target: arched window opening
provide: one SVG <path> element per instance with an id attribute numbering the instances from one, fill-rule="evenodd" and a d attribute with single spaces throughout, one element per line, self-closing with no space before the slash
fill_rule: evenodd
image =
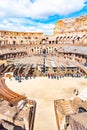
<path id="1" fill-rule="evenodd" d="M 46 54 L 46 49 L 43 49 L 43 54 Z"/>
<path id="2" fill-rule="evenodd" d="M 38 39 L 38 37 L 35 37 L 35 39 Z"/>

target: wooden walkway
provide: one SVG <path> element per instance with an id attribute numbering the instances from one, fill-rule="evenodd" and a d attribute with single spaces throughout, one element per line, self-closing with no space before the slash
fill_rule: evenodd
<path id="1" fill-rule="evenodd" d="M 12 105 L 17 105 L 17 103 L 21 100 L 26 98 L 26 97 L 16 93 L 11 90 L 7 87 L 5 83 L 5 79 L 1 78 L 0 81 L 0 97 L 1 97 L 5 100 L 10 101 L 8 102 Z"/>

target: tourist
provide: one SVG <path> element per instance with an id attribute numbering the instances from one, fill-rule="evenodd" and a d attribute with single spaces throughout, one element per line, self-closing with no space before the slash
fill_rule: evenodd
<path id="1" fill-rule="evenodd" d="M 48 72 L 48 78 L 50 78 L 50 74 Z"/>
<path id="2" fill-rule="evenodd" d="M 76 89 L 75 88 L 73 92 L 76 96 L 79 95 L 79 91 Z"/>
<path id="3" fill-rule="evenodd" d="M 76 96 L 79 95 L 79 91 L 77 89 Z"/>
<path id="4" fill-rule="evenodd" d="M 57 74 L 57 80 L 59 80 L 59 76 Z"/>
<path id="5" fill-rule="evenodd" d="M 76 92 L 76 89 L 74 89 L 73 94 L 77 93 Z"/>
<path id="6" fill-rule="evenodd" d="M 25 79 L 28 80 L 28 76 L 26 74 Z"/>

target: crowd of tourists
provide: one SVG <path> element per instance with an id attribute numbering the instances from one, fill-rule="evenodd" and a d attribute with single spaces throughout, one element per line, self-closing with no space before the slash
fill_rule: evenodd
<path id="1" fill-rule="evenodd" d="M 76 78 L 74 77 L 78 78 L 82 77 L 82 75 L 78 74 L 64 74 L 58 75 L 55 73 L 50 73 L 46 74 L 38 76 L 35 74 L 29 74 L 24 76 L 22 75 L 14 75 L 15 80 L 17 80 L 19 82 L 23 81 L 22 80 L 35 79 L 37 77 L 47 77 L 49 79 L 57 79 L 58 80 L 65 77 L 71 77 Z M 86 79 L 87 76 L 84 76 Z"/>

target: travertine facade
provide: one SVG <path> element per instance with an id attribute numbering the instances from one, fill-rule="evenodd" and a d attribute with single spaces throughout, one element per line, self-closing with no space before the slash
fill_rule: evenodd
<path id="1" fill-rule="evenodd" d="M 42 32 L 22 32 L 6 31 L 2 31 L 1 29 L 0 34 L 0 45 L 21 45 L 42 44 L 44 43 L 49 44 L 81 44 L 79 45 L 83 44 L 87 44 L 87 15 L 83 16 L 82 16 L 78 18 L 67 19 L 63 20 L 59 20 L 56 24 L 55 26 L 53 35 L 44 35 L 44 33 Z"/>
<path id="2" fill-rule="evenodd" d="M 87 32 L 86 34 L 87 30 L 87 14 L 86 16 L 82 16 L 77 18 L 67 19 L 63 20 L 59 20 L 56 24 L 55 28 L 54 29 L 54 34 L 56 37 L 56 43 L 63 44 L 86 44 L 87 42 Z"/>
<path id="3" fill-rule="evenodd" d="M 23 44 L 36 44 L 40 43 L 40 42 L 43 37 L 43 33 L 41 32 L 36 32 L 38 33 L 32 32 L 20 32 L 6 31 L 0 31 L 0 45 L 9 45 L 7 44 L 15 45 L 20 44 L 18 45 Z"/>
<path id="4" fill-rule="evenodd" d="M 57 56 L 59 54 L 63 55 L 67 58 L 72 58 L 73 55 L 74 57 L 74 59 L 84 64 L 87 64 L 87 14 L 86 16 L 82 16 L 78 18 L 75 18 L 63 20 L 59 20 L 56 25 L 54 30 L 54 34 L 52 35 L 44 35 L 44 33 L 40 32 L 20 32 L 4 31 L 0 31 L 0 58 L 1 60 L 6 59 L 4 60 L 18 58 L 26 56 L 39 55 L 41 55 L 45 49 L 46 54 L 55 54 L 56 52 Z"/>
<path id="5" fill-rule="evenodd" d="M 87 30 L 87 16 L 80 16 L 82 17 L 67 19 L 63 20 L 59 20 L 56 24 L 55 28 L 54 29 L 54 34 L 60 34 L 61 32 L 61 34 L 65 33 L 69 33 L 76 32 L 74 33 L 78 32 L 76 33 L 82 32 L 86 32 Z"/>

